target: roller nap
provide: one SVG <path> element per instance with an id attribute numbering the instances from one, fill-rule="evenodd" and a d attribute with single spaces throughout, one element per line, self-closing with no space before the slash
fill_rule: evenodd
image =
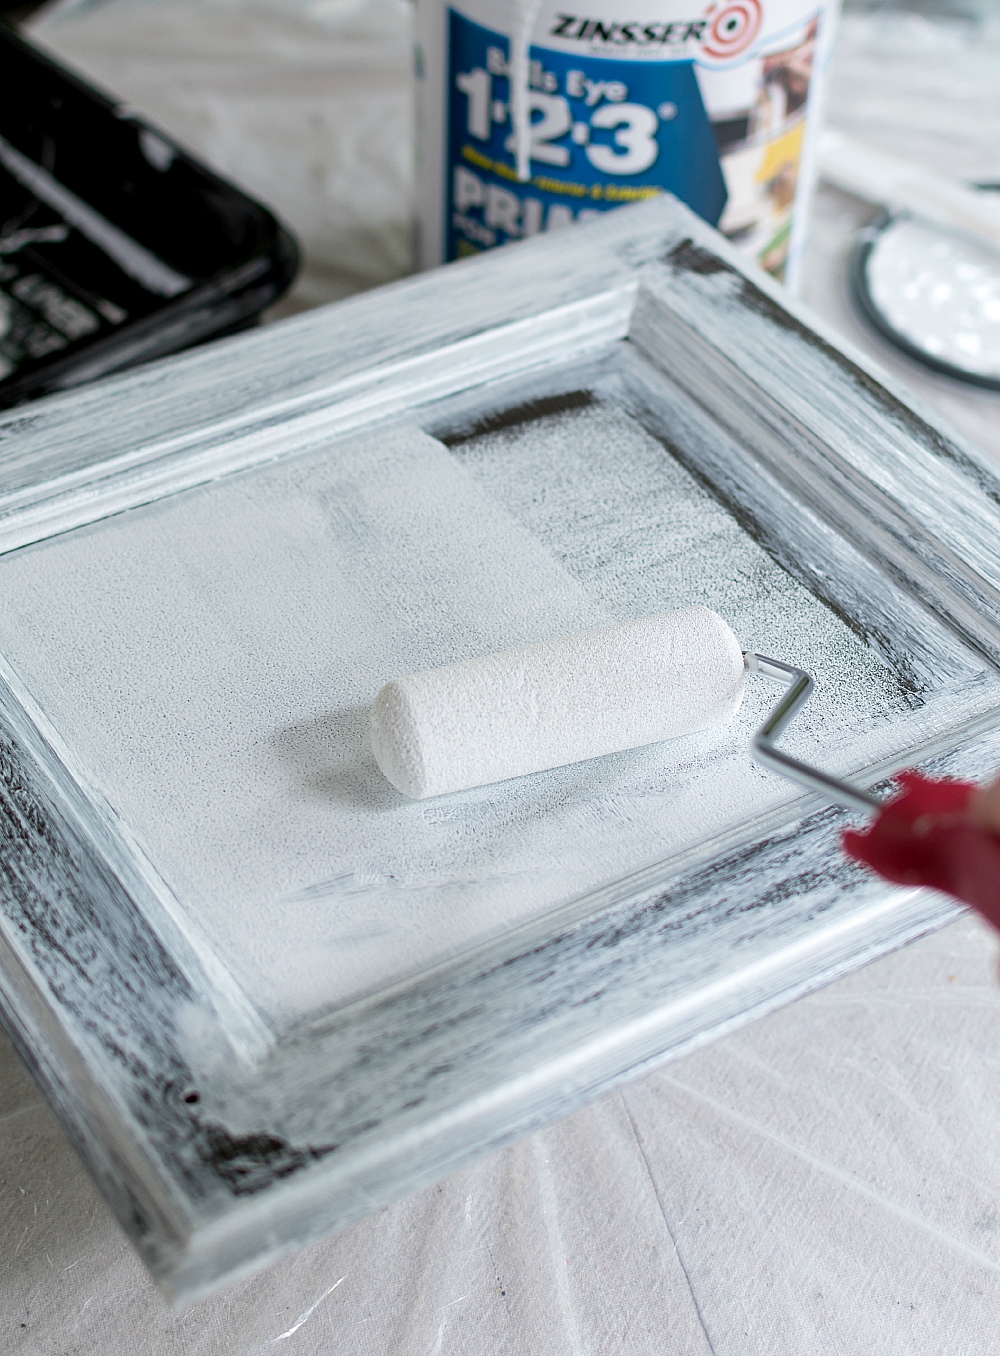
<path id="1" fill-rule="evenodd" d="M 372 752 L 387 779 L 408 797 L 420 799 L 500 781 L 692 733 L 730 718 L 741 705 L 745 672 L 740 645 L 723 619 L 706 607 L 696 606 L 522 647 L 391 680 L 379 692 L 371 709 Z"/>

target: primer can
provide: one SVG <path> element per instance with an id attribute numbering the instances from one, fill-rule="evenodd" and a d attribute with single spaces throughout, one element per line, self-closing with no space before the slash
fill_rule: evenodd
<path id="1" fill-rule="evenodd" d="M 809 131 L 814 130 L 838 0 L 689 0 L 597 0 L 598 9 L 579 10 L 548 0 L 418 0 L 416 60 L 418 83 L 418 213 L 421 267 L 463 257 L 659 194 L 672 192 L 775 276 L 794 286 L 812 186 Z"/>

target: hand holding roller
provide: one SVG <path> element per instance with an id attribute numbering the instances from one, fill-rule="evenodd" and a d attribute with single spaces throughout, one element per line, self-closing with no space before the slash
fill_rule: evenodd
<path id="1" fill-rule="evenodd" d="M 742 649 L 723 618 L 698 605 L 392 679 L 378 692 L 371 713 L 372 749 L 386 778 L 408 797 L 420 799 L 489 784 L 697 732 L 733 717 L 741 704 L 747 671 L 787 684 L 788 689 L 752 742 L 755 756 L 778 773 L 848 808 L 877 811 L 866 831 L 843 833 L 846 852 L 892 882 L 926 885 L 951 893 L 1000 928 L 1000 780 L 987 791 L 952 780 L 933 781 L 913 772 L 900 773 L 901 793 L 887 801 L 800 761 L 775 747 L 777 739 L 809 698 L 814 682 L 804 670 Z"/>

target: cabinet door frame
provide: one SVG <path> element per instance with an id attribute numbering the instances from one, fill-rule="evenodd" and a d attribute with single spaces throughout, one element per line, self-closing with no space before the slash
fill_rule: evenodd
<path id="1" fill-rule="evenodd" d="M 390 988 L 277 1037 L 236 983 L 195 949 L 156 898 L 130 840 L 73 776 L 32 700 L 0 653 L 0 1019 L 156 1281 L 175 1302 L 194 1298 L 435 1179 L 619 1085 L 952 920 L 958 906 L 933 892 L 884 887 L 845 860 L 838 845 L 845 814 L 804 794 L 745 828 L 636 873 Z M 737 513 L 754 522 L 767 549 L 820 593 L 828 576 L 839 607 L 873 607 L 960 650 L 991 684 L 1000 665 L 1000 485 L 987 458 L 960 440 L 676 201 L 665 198 L 452 266 L 12 411 L 0 416 L 0 555 L 345 434 L 408 418 L 433 432 L 559 388 L 560 373 L 628 348 L 678 392 L 676 452 Z M 1000 763 L 1000 713 L 984 709 L 971 681 L 948 726 L 909 760 L 933 771 L 984 775 Z M 206 1058 L 196 1069 L 177 1034 L 196 1023 Z M 208 1115 L 203 1091 L 213 1077 L 226 1085 Z M 882 785 L 897 768 L 869 766 L 861 780 Z M 666 418 L 651 391 L 647 418 Z"/>

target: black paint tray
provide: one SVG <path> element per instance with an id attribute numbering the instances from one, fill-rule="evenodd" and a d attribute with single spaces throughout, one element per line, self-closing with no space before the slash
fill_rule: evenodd
<path id="1" fill-rule="evenodd" d="M 0 25 L 0 407 L 74 385 L 248 326 L 288 288 L 298 269 L 296 243 L 271 212 L 205 167 L 134 113 L 64 69 Z"/>

